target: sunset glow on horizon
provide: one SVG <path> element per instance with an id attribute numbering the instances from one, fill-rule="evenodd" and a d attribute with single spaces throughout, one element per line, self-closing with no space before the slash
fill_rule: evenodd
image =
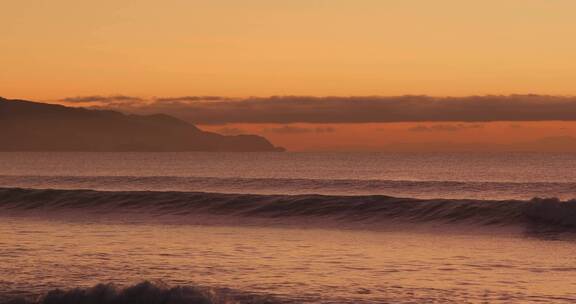
<path id="1" fill-rule="evenodd" d="M 234 1 L 230 0 L 202 1 L 105 0 L 94 2 L 29 0 L 25 1 L 6 1 L 1 8 L 0 96 L 79 106 L 94 106 L 94 102 L 78 103 L 78 98 L 120 96 L 122 105 L 115 109 L 110 102 L 104 107 L 131 113 L 122 106 L 127 102 L 144 104 L 150 100 L 183 96 L 221 96 L 239 100 L 252 96 L 381 96 L 424 95 L 433 96 L 452 96 L 530 94 L 575 96 L 576 62 L 573 58 L 576 51 L 576 20 L 573 16 L 576 2 L 568 0 L 461 1 L 457 0 L 422 1 L 414 0 L 332 0 Z M 570 137 L 574 133 L 571 126 L 558 131 L 552 123 L 531 123 L 529 128 L 494 127 L 445 131 L 432 128 L 430 132 L 403 132 L 421 126 L 417 121 L 404 129 L 385 124 L 375 127 L 344 122 L 330 123 L 324 128 L 300 126 L 298 121 L 275 124 L 232 122 L 222 126 L 212 126 L 196 119 L 179 116 L 179 110 L 165 111 L 158 109 L 159 113 L 173 115 L 212 131 L 228 133 L 250 132 L 262 135 L 294 151 L 341 150 L 380 150 L 395 142 L 460 142 L 468 140 L 472 132 L 475 139 L 493 144 L 504 142 L 536 141 L 560 133 Z M 397 130 L 390 133 L 375 130 Z"/>

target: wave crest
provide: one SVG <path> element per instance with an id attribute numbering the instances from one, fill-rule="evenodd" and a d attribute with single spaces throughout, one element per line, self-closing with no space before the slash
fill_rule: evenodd
<path id="1" fill-rule="evenodd" d="M 528 201 L 510 200 L 505 201 L 398 198 L 378 195 L 368 196 L 289 195 L 267 195 L 188 192 L 124 191 L 63 190 L 21 189 L 17 188 L 0 188 L 0 207 L 6 211 L 25 212 L 39 211 L 43 214 L 47 212 L 74 211 L 107 213 L 114 214 L 135 213 L 154 216 L 190 216 L 202 214 L 265 218 L 277 220 L 284 218 L 298 219 L 311 218 L 360 223 L 367 225 L 394 221 L 460 223 L 471 223 L 481 225 L 511 225 L 524 224 L 557 227 L 576 228 L 576 200 L 566 201 L 536 198 Z"/>

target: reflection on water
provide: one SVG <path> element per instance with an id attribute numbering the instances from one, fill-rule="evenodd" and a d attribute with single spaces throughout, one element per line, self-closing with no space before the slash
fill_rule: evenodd
<path id="1" fill-rule="evenodd" d="M 231 288 L 242 291 L 274 295 L 303 302 L 318 303 L 407 303 L 452 302 L 456 303 L 509 302 L 519 303 L 540 302 L 568 303 L 576 300 L 575 244 L 571 242 L 524 238 L 520 236 L 500 236 L 385 231 L 349 231 L 310 229 L 176 225 L 110 222 L 79 223 L 17 218 L 2 218 L 0 222 L 0 289 L 5 294 L 40 294 L 50 289 L 89 286 L 103 282 L 112 282 L 124 285 L 146 280 L 161 280 L 171 285 L 196 285 Z"/>
<path id="2" fill-rule="evenodd" d="M 576 303 L 576 242 L 555 231 L 575 228 L 575 201 L 570 203 L 548 200 L 488 202 L 468 199 L 528 199 L 534 196 L 572 198 L 576 188 L 576 154 L 507 154 L 281 153 L 0 153 L 0 187 L 48 188 L 55 189 L 149 190 L 157 192 L 140 193 L 0 189 L 0 299 L 17 295 L 39 295 L 55 288 L 69 289 L 110 282 L 126 286 L 146 280 L 160 280 L 170 285 L 203 286 L 210 288 L 230 288 L 240 293 L 269 295 L 297 303 Z M 342 195 L 377 194 L 423 198 L 456 198 L 465 200 L 418 200 L 377 197 L 343 197 Z M 318 196 L 222 195 L 226 193 L 333 194 L 331 198 Z M 160 190 L 197 191 L 218 193 L 159 193 Z M 429 230 L 431 221 L 444 231 Z"/>
<path id="3" fill-rule="evenodd" d="M 236 193 L 285 194 L 302 194 L 361 195 L 380 194 L 401 197 L 425 198 L 492 199 L 530 199 L 534 197 L 556 197 L 567 200 L 576 196 L 576 154 L 530 153 L 365 153 L 0 153 L 0 186 L 6 187 L 69 189 L 130 190 L 165 190 Z"/>

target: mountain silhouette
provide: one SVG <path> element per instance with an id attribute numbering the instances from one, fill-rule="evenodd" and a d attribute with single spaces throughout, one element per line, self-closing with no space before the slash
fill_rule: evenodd
<path id="1" fill-rule="evenodd" d="M 232 151 L 236 152 L 259 151 L 283 151 L 283 148 L 275 147 L 264 137 L 253 135 L 226 136 L 201 130 L 192 124 L 164 114 L 146 115 L 129 115 L 113 111 L 66 107 L 67 106 L 40 103 L 22 100 L 11 100 L 0 97 L 0 151 L 111 151 L 164 151 L 168 152 L 185 151 Z"/>

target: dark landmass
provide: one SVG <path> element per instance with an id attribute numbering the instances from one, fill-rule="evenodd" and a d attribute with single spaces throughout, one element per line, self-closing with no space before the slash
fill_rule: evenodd
<path id="1" fill-rule="evenodd" d="M 226 136 L 200 130 L 194 125 L 170 116 L 161 114 L 147 115 L 128 115 L 118 112 L 106 110 L 93 110 L 19 100 L 9 100 L 0 97 L 0 151 L 92 151 L 96 152 L 159 151 L 171 152 L 184 151 L 226 151 L 237 152 L 260 151 L 283 151 L 283 148 L 275 147 L 266 139 L 260 136 L 249 135 Z"/>

